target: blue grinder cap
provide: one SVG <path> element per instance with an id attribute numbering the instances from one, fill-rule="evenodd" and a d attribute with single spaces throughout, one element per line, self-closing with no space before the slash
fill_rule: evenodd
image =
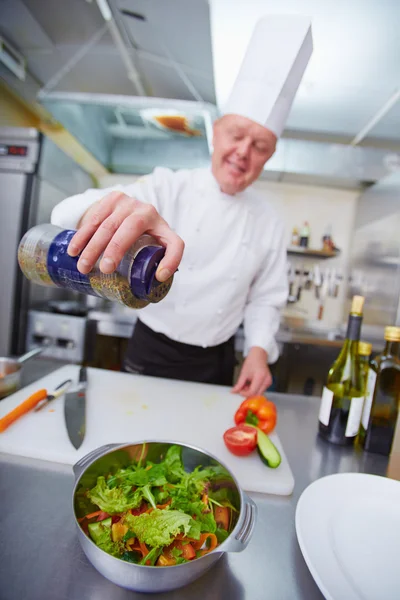
<path id="1" fill-rule="evenodd" d="M 165 248 L 158 246 L 148 246 L 139 251 L 134 260 L 131 271 L 130 282 L 131 290 L 135 297 L 152 303 L 160 301 L 169 291 L 172 281 L 163 283 L 159 282 L 155 276 L 158 266 L 165 254 Z"/>

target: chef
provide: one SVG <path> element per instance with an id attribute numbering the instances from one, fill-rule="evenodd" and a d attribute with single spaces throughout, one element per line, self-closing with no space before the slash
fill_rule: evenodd
<path id="1" fill-rule="evenodd" d="M 308 18 L 292 16 L 272 16 L 261 19 L 256 26 L 223 115 L 214 125 L 211 168 L 173 171 L 161 167 L 131 185 L 104 190 L 91 190 L 65 200 L 54 208 L 51 221 L 61 227 L 78 229 L 69 246 L 69 255 L 80 255 L 78 267 L 82 273 L 88 273 L 103 252 L 100 267 L 104 273 L 112 272 L 130 246 L 144 232 L 150 233 L 166 247 L 166 253 L 158 268 L 157 279 L 164 281 L 179 268 L 170 291 L 164 300 L 141 310 L 124 361 L 124 370 L 134 373 L 232 386 L 235 363 L 234 334 L 243 321 L 245 338 L 244 361 L 237 381 L 232 391 L 246 397 L 264 392 L 271 383 L 270 364 L 276 361 L 279 354 L 275 336 L 279 326 L 280 312 L 287 299 L 286 244 L 283 224 L 269 203 L 267 195 L 259 193 L 250 186 L 260 175 L 266 162 L 273 154 L 312 51 L 311 27 Z"/>

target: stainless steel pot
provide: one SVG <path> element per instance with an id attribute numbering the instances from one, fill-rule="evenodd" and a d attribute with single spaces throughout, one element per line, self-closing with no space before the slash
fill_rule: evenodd
<path id="1" fill-rule="evenodd" d="M 77 520 L 86 514 L 85 491 L 96 484 L 97 477 L 126 466 L 142 454 L 143 444 L 146 444 L 146 458 L 153 462 L 159 462 L 165 454 L 168 448 L 175 443 L 170 441 L 142 441 L 135 444 L 111 444 L 100 447 L 78 461 L 74 467 L 76 481 L 73 494 L 73 507 L 79 540 L 85 554 L 94 567 L 105 577 L 114 583 L 126 589 L 144 592 L 160 592 L 172 590 L 186 585 L 198 578 L 214 565 L 226 552 L 240 552 L 245 549 L 253 533 L 257 512 L 256 505 L 241 489 L 237 481 L 230 471 L 212 455 L 196 447 L 177 443 L 182 449 L 182 457 L 185 469 L 191 471 L 197 466 L 222 465 L 230 475 L 218 481 L 218 487 L 229 487 L 232 491 L 232 497 L 238 511 L 237 521 L 229 537 L 213 551 L 188 563 L 166 567 L 143 566 L 127 562 L 109 555 L 98 547 L 83 531 Z"/>
<path id="2" fill-rule="evenodd" d="M 22 365 L 28 360 L 42 352 L 43 348 L 36 348 L 16 359 L 10 358 L 6 358 L 0 357 L 0 400 L 15 392 L 20 388 L 21 380 L 21 373 Z"/>

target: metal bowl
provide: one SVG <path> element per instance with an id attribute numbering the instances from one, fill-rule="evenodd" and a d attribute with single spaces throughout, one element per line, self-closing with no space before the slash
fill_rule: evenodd
<path id="1" fill-rule="evenodd" d="M 176 589 L 186 585 L 198 578 L 209 569 L 227 552 L 242 552 L 249 542 L 254 529 L 257 511 L 256 505 L 241 489 L 236 479 L 227 468 L 209 453 L 196 447 L 170 441 L 153 441 L 149 440 L 131 444 L 111 444 L 103 446 L 91 452 L 75 464 L 74 469 L 76 481 L 73 494 L 73 509 L 80 543 L 88 559 L 101 574 L 112 582 L 126 589 L 144 592 L 161 592 Z M 229 474 L 217 482 L 218 487 L 229 487 L 232 491 L 232 502 L 238 510 L 237 520 L 232 531 L 225 541 L 210 553 L 187 563 L 166 567 L 156 567 L 137 565 L 109 555 L 97 546 L 83 531 L 77 520 L 86 513 L 84 492 L 96 484 L 97 477 L 127 466 L 141 454 L 143 447 L 146 443 L 146 458 L 153 462 L 159 462 L 172 444 L 182 447 L 182 458 L 185 469 L 190 472 L 197 466 L 221 465 Z"/>

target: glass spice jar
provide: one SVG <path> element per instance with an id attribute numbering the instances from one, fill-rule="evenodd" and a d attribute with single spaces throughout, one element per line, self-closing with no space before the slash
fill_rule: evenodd
<path id="1" fill-rule="evenodd" d="M 100 258 L 90 273 L 82 275 L 77 267 L 78 257 L 68 256 L 67 249 L 76 230 L 65 230 L 52 224 L 41 224 L 30 229 L 21 240 L 18 250 L 18 262 L 25 276 L 31 281 L 40 285 L 67 289 L 117 302 L 134 309 L 144 308 L 150 303 L 157 303 L 165 297 L 171 288 L 173 276 L 161 284 L 155 277 L 157 268 L 165 253 L 165 248 L 159 245 L 153 237 L 147 234 L 142 235 L 132 246 L 113 273 L 109 274 L 102 273 L 99 268 Z"/>

